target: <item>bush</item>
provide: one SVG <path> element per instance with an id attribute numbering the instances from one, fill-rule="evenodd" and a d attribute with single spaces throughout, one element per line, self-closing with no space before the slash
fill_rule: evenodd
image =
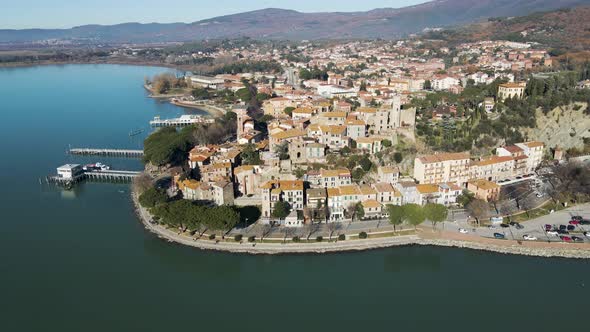
<path id="1" fill-rule="evenodd" d="M 346 239 L 346 238 L 345 234 L 341 234 L 338 236 L 338 240 L 341 241 L 347 240 Z"/>
<path id="2" fill-rule="evenodd" d="M 208 236 L 209 240 L 214 240 L 216 236 L 215 234 L 211 234 Z"/>
<path id="3" fill-rule="evenodd" d="M 322 242 L 323 241 L 323 237 L 322 236 L 318 236 L 317 238 L 316 236 L 316 242 Z"/>
<path id="4" fill-rule="evenodd" d="M 234 241 L 236 242 L 240 242 L 242 240 L 243 236 L 240 234 L 234 236 Z"/>
<path id="5" fill-rule="evenodd" d="M 298 243 L 300 242 L 300 238 L 298 236 L 294 236 L 292 239 L 292 242 Z"/>
<path id="6" fill-rule="evenodd" d="M 368 234 L 365 232 L 361 232 L 360 234 L 359 232 L 359 237 L 360 239 L 364 239 L 368 238 Z"/>
<path id="7" fill-rule="evenodd" d="M 248 242 L 255 242 L 256 238 L 255 236 L 252 236 L 248 237 Z"/>

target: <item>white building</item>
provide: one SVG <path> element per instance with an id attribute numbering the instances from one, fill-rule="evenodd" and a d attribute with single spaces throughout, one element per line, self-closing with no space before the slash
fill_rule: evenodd
<path id="1" fill-rule="evenodd" d="M 67 164 L 57 168 L 57 173 L 58 177 L 65 179 L 74 179 L 78 176 L 83 174 L 83 169 L 81 165 L 77 164 Z"/>

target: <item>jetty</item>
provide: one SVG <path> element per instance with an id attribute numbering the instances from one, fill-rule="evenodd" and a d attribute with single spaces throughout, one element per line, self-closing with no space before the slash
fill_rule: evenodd
<path id="1" fill-rule="evenodd" d="M 144 154 L 143 150 L 121 149 L 112 149 L 90 148 L 73 148 L 69 150 L 69 154 L 76 155 L 106 156 L 120 157 L 135 158 L 142 158 Z"/>
<path id="2" fill-rule="evenodd" d="M 114 170 L 98 170 L 96 171 L 87 171 L 83 172 L 71 177 L 55 176 L 49 176 L 45 178 L 46 182 L 66 186 L 71 186 L 85 180 L 91 181 L 112 182 L 118 183 L 119 182 L 130 182 L 142 173 L 138 171 Z"/>
<path id="3" fill-rule="evenodd" d="M 212 119 L 207 119 L 199 115 L 183 115 L 178 118 L 166 119 L 162 119 L 158 116 L 154 117 L 154 119 L 150 121 L 150 126 L 155 127 L 182 127 L 189 126 L 195 124 L 213 123 L 215 121 Z"/>

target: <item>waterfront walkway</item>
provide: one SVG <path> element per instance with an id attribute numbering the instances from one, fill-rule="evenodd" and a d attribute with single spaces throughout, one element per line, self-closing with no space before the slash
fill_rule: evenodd
<path id="1" fill-rule="evenodd" d="M 281 243 L 282 237 L 268 238 L 264 240 L 275 240 L 275 243 L 258 242 L 250 243 L 244 238 L 243 242 L 221 241 L 214 241 L 203 238 L 196 240 L 192 237 L 178 233 L 172 230 L 151 223 L 152 218 L 148 211 L 139 205 L 135 193 L 132 197 L 139 218 L 148 230 L 169 241 L 202 249 L 253 254 L 283 254 L 322 253 L 353 251 L 358 251 L 398 246 L 419 245 L 452 247 L 488 251 L 505 254 L 510 254 L 545 257 L 580 258 L 590 259 L 590 246 L 585 244 L 527 242 L 518 241 L 485 239 L 477 236 L 464 236 L 447 231 L 440 231 L 421 227 L 416 235 L 388 236 L 364 239 L 350 239 L 330 242 L 326 240 L 322 242 L 292 243 L 294 242 Z"/>

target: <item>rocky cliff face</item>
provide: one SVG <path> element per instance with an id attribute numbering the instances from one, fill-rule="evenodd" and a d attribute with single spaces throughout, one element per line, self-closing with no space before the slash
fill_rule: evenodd
<path id="1" fill-rule="evenodd" d="M 583 138 L 590 138 L 590 117 L 586 112 L 588 105 L 587 103 L 576 103 L 570 105 L 556 108 L 546 115 L 540 110 L 537 111 L 537 128 L 533 129 L 528 129 L 526 133 L 529 139 L 543 141 L 551 148 L 559 147 L 564 149 L 577 148 L 583 148 L 584 145 Z"/>

